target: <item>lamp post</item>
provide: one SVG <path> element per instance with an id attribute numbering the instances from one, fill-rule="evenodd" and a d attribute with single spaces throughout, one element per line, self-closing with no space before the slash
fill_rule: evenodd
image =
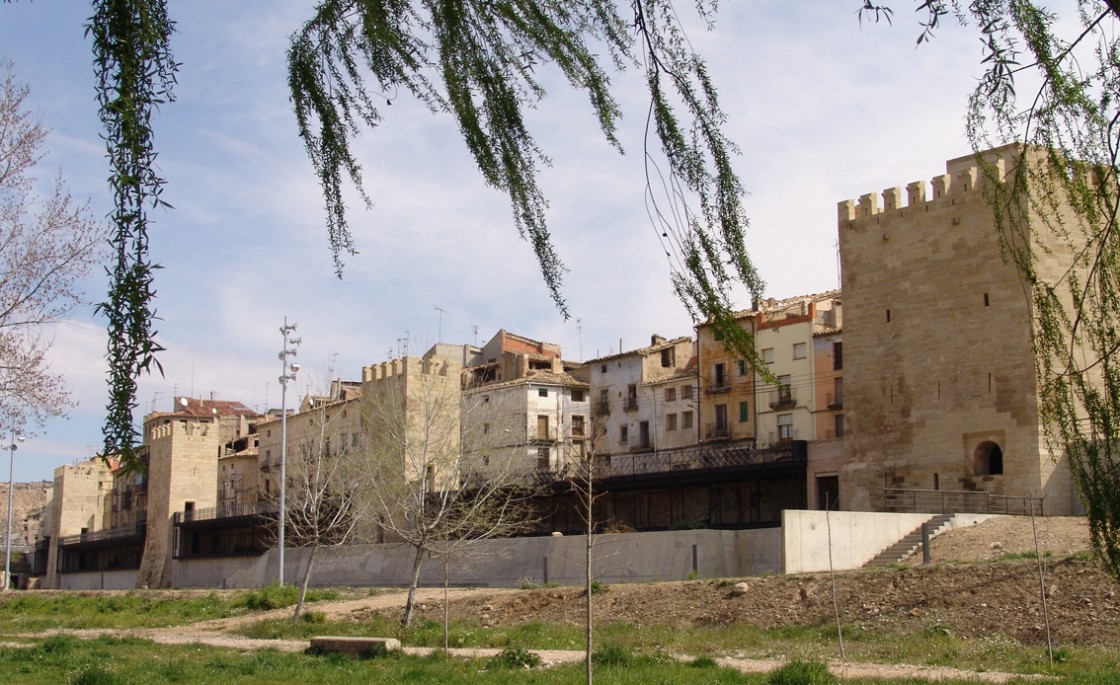
<path id="1" fill-rule="evenodd" d="M 300 368 L 298 364 L 288 362 L 288 357 L 294 357 L 297 353 L 296 347 L 302 342 L 300 338 L 289 338 L 290 334 L 296 331 L 297 324 L 293 323 L 289 325 L 285 316 L 283 327 L 279 328 L 283 338 L 283 347 L 278 356 L 282 363 L 282 373 L 279 379 L 282 389 L 281 420 L 280 481 L 278 538 L 279 560 L 279 571 L 278 582 L 279 586 L 284 586 L 285 546 L 286 505 L 286 453 L 287 449 L 286 426 L 287 421 L 286 400 L 286 390 L 288 382 L 296 379 L 296 373 Z"/>
<path id="2" fill-rule="evenodd" d="M 8 591 L 10 586 L 11 538 L 12 530 L 13 508 L 14 462 L 14 454 L 17 448 L 17 442 L 25 442 L 25 437 L 13 431 L 11 435 L 11 442 L 5 449 L 9 450 L 10 460 L 7 507 L 7 529 L 5 549 L 5 565 L 3 591 Z"/>

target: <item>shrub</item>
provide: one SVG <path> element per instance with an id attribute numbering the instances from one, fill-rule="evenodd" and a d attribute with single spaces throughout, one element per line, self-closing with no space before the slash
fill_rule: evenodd
<path id="1" fill-rule="evenodd" d="M 493 669 L 501 668 L 520 669 L 528 669 L 537 667 L 541 665 L 541 658 L 535 653 L 520 647 L 507 647 L 488 661 L 488 668 Z"/>
<path id="2" fill-rule="evenodd" d="M 592 654 L 592 660 L 594 664 L 606 666 L 628 666 L 631 662 L 632 658 L 630 653 L 623 647 L 616 644 L 610 643 L 602 646 Z"/>
<path id="3" fill-rule="evenodd" d="M 72 677 L 68 679 L 69 685 L 118 685 L 119 681 L 113 673 L 98 665 L 91 665 L 85 667 Z"/>
<path id="4" fill-rule="evenodd" d="M 820 662 L 810 661 L 803 661 L 796 659 L 769 674 L 766 685 L 834 685 L 837 681 L 828 670 L 826 665 Z"/>

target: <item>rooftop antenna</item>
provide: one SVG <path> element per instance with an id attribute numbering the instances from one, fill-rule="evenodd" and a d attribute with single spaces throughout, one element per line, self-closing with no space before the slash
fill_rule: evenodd
<path id="1" fill-rule="evenodd" d="M 582 319 L 577 317 L 576 321 L 579 339 L 579 361 L 583 363 L 582 340 Z"/>
<path id="2" fill-rule="evenodd" d="M 448 312 L 437 305 L 433 305 L 434 309 L 439 312 L 439 323 L 437 337 L 437 343 L 442 342 L 442 321 L 443 315 Z"/>
<path id="3" fill-rule="evenodd" d="M 840 245 L 838 238 L 834 243 L 836 251 L 836 266 L 837 288 L 838 290 L 842 288 L 842 273 Z"/>

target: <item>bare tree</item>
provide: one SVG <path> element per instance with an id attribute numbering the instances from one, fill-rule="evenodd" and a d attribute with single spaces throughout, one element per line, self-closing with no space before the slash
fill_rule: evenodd
<path id="1" fill-rule="evenodd" d="M 59 174 L 43 196 L 37 192 L 36 166 L 43 160 L 47 130 L 25 109 L 29 88 L 18 81 L 12 62 L 0 63 L 0 421 L 9 426 L 43 422 L 48 417 L 62 414 L 73 402 L 60 374 L 50 370 L 49 355 L 51 340 L 45 328 L 66 318 L 83 300 L 77 285 L 101 259 L 108 228 L 92 218 L 88 205 L 75 202 Z"/>
<path id="2" fill-rule="evenodd" d="M 292 547 L 301 547 L 309 550 L 300 583 L 300 595 L 291 619 L 296 622 L 302 612 L 316 559 L 322 550 L 354 543 L 365 539 L 356 502 L 360 485 L 361 451 L 349 437 L 351 433 L 340 419 L 346 406 L 357 402 L 332 397 L 310 397 L 304 400 L 300 413 L 288 419 L 292 438 L 286 466 L 287 485 L 285 506 L 286 528 L 285 544 Z"/>
<path id="3" fill-rule="evenodd" d="M 595 487 L 596 479 L 604 475 L 602 467 L 596 460 L 596 447 L 605 434 L 605 426 L 598 426 L 593 429 L 591 439 L 581 442 L 568 439 L 565 444 L 568 452 L 565 467 L 567 483 L 571 493 L 577 499 L 577 510 L 584 524 L 585 546 L 585 680 L 588 685 L 593 684 L 593 653 L 594 649 L 593 634 L 593 597 L 595 590 L 594 560 L 593 556 L 597 523 L 595 513 L 595 505 L 601 494 Z"/>
<path id="4" fill-rule="evenodd" d="M 535 464 L 510 458 L 494 436 L 506 435 L 506 431 L 492 431 L 479 417 L 479 404 L 462 400 L 459 363 L 430 356 L 423 359 L 409 357 L 392 362 L 392 371 L 365 384 L 363 395 L 368 475 L 370 479 L 366 497 L 387 541 L 399 541 L 413 549 L 407 600 L 400 621 L 405 626 L 411 622 L 421 570 L 425 559 L 436 556 L 444 560 L 445 577 L 452 559 L 465 556 L 479 541 L 516 534 L 531 525 Z"/>

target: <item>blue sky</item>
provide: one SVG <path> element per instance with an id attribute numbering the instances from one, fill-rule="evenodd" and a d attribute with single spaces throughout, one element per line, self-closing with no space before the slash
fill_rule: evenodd
<path id="1" fill-rule="evenodd" d="M 140 412 L 170 410 L 174 394 L 237 400 L 261 410 L 280 405 L 280 327 L 285 317 L 299 324 L 301 372 L 288 404 L 330 376 L 359 379 L 361 367 L 407 351 L 420 353 L 434 342 L 483 343 L 501 328 L 562 345 L 566 358 L 578 360 L 643 346 L 654 332 L 671 337 L 692 334 L 692 322 L 670 289 L 668 266 L 645 208 L 641 147 L 646 110 L 637 73 L 614 77 L 626 115 L 619 133 L 627 154 L 620 156 L 605 143 L 582 96 L 565 91 L 559 81 L 531 117 L 539 142 L 554 164 L 542 176 L 556 246 L 568 269 L 564 290 L 573 318 L 565 322 L 551 303 L 528 244 L 518 239 L 505 197 L 484 185 L 451 123 L 401 96 L 383 111 L 383 126 L 363 133 L 359 148 L 372 209 L 352 203 L 351 221 L 360 254 L 348 259 L 344 279 L 335 278 L 326 241 L 320 191 L 297 136 L 286 90 L 285 54 L 288 37 L 314 9 L 307 0 L 195 0 L 169 3 L 178 28 L 173 47 L 181 67 L 176 102 L 162 108 L 154 124 L 169 211 L 155 213 L 150 246 L 158 264 L 156 309 L 165 375 L 141 380 Z M 967 31 L 947 25 L 930 46 L 914 47 L 919 28 L 908 3 L 898 3 L 894 26 L 858 24 L 858 1 L 761 1 L 724 3 L 713 32 L 696 23 L 689 37 L 707 59 L 728 116 L 728 131 L 743 151 L 736 164 L 747 191 L 748 245 L 773 298 L 837 288 L 836 202 L 943 173 L 945 160 L 967 154 L 963 120 L 967 96 L 979 72 L 980 43 Z M 40 173 L 48 180 L 60 167 L 75 195 L 87 199 L 98 217 L 110 212 L 89 45 L 83 31 L 88 3 L 22 1 L 0 5 L 0 58 L 14 61 L 19 77 L 31 87 L 30 106 L 52 132 Z M 38 428 L 16 454 L 16 480 L 50 479 L 55 467 L 87 458 L 99 448 L 105 395 L 104 326 L 90 308 L 52 329 L 54 368 L 64 373 L 79 404 L 64 418 Z M 86 284 L 90 300 L 102 298 L 106 284 L 99 273 Z"/>

